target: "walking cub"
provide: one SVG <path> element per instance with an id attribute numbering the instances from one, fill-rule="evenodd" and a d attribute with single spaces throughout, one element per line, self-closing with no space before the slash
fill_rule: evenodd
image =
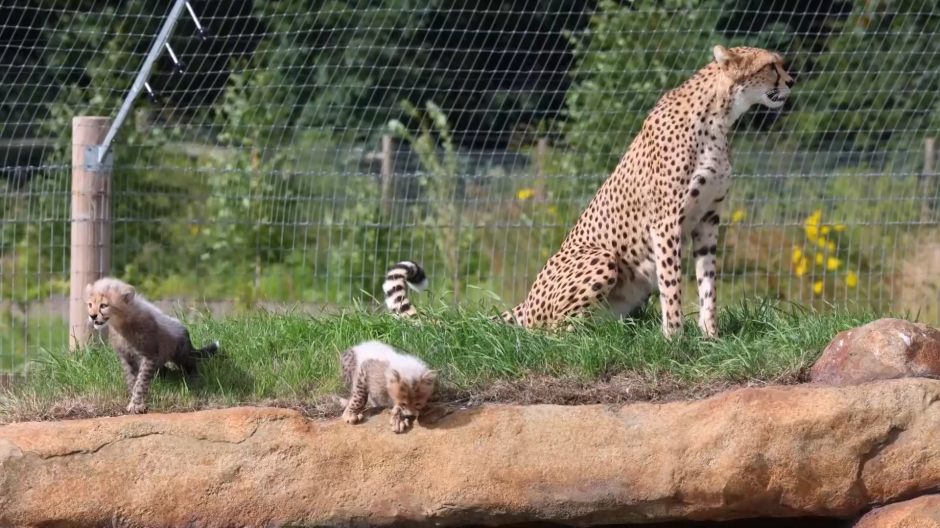
<path id="1" fill-rule="evenodd" d="M 165 314 L 135 291 L 134 287 L 117 279 L 106 277 L 86 286 L 85 294 L 90 321 L 97 330 L 109 325 L 110 343 L 120 359 L 130 398 L 126 411 L 132 413 L 145 413 L 147 408 L 146 400 L 154 374 L 168 362 L 173 362 L 188 376 L 196 373 L 198 360 L 219 352 L 219 342 L 215 341 L 207 346 L 197 350 L 192 344 L 188 330 L 178 319 Z"/>
<path id="2" fill-rule="evenodd" d="M 427 401 L 433 393 L 437 372 L 429 369 L 425 363 L 415 356 L 402 353 L 389 346 L 377 341 L 367 341 L 344 351 L 340 356 L 343 382 L 351 392 L 349 400 L 341 400 L 346 408 L 342 417 L 348 424 L 355 424 L 362 420 L 362 411 L 369 405 L 377 407 L 392 407 L 390 422 L 395 433 L 403 433 L 408 426 L 408 419 L 415 419 L 427 406 Z"/>

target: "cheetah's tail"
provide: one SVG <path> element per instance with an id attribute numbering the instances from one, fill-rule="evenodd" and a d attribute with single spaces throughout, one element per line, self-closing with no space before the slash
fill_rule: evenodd
<path id="1" fill-rule="evenodd" d="M 387 273 L 383 288 L 386 297 L 385 304 L 395 314 L 402 317 L 410 317 L 418 314 L 409 301 L 407 288 L 420 292 L 428 286 L 428 280 L 424 270 L 420 265 L 412 261 L 402 261 L 391 267 Z"/>
<path id="2" fill-rule="evenodd" d="M 210 357 L 214 355 L 220 351 L 220 344 L 218 340 L 217 340 L 204 347 L 198 349 L 194 349 L 193 352 L 196 357 L 200 359 L 204 359 Z"/>

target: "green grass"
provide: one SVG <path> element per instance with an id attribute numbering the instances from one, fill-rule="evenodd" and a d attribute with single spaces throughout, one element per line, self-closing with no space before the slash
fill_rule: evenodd
<path id="1" fill-rule="evenodd" d="M 300 409 L 313 416 L 335 415 L 338 409 L 328 396 L 344 392 L 339 381 L 338 352 L 364 340 L 377 339 L 418 355 L 442 373 L 441 400 L 577 403 L 672 399 L 710 393 L 734 385 L 795 382 L 837 332 L 876 320 L 880 315 L 834 310 L 813 314 L 781 304 L 751 302 L 723 308 L 718 325 L 723 337 L 715 341 L 702 339 L 691 315 L 681 338 L 667 343 L 661 335 L 658 303 L 652 303 L 637 318 L 625 321 L 597 318 L 577 323 L 575 332 L 530 331 L 486 320 L 486 314 L 424 309 L 426 316 L 443 324 L 396 319 L 390 315 L 358 312 L 315 317 L 297 313 L 279 314 L 258 313 L 221 319 L 186 318 L 197 347 L 215 338 L 221 341 L 223 353 L 203 363 L 200 378 L 188 383 L 182 376 L 158 375 L 152 387 L 149 402 L 151 411 L 180 411 L 236 405 L 279 405 Z M 72 354 L 60 349 L 42 354 L 25 380 L 0 395 L 0 422 L 122 414 L 128 398 L 115 353 L 100 345 Z"/>
<path id="2" fill-rule="evenodd" d="M 39 355 L 42 350 L 60 350 L 68 347 L 68 323 L 63 318 L 34 316 L 28 318 L 3 311 L 0 315 L 0 373 L 14 373 L 21 372 L 28 359 Z"/>

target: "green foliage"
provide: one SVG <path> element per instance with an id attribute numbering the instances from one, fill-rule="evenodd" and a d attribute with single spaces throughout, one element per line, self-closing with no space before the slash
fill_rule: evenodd
<path id="1" fill-rule="evenodd" d="M 870 152 L 890 150 L 895 146 L 904 151 L 911 141 L 922 138 L 928 130 L 935 130 L 938 105 L 936 94 L 940 87 L 940 79 L 933 73 L 940 65 L 940 41 L 935 37 L 940 29 L 940 8 L 933 2 L 922 0 L 907 0 L 888 4 L 890 8 L 872 8 L 880 2 L 857 9 L 845 25 L 845 30 L 829 40 L 827 52 L 819 57 L 815 74 L 799 87 L 799 111 L 792 114 L 788 120 L 804 147 L 823 150 Z"/>
<path id="2" fill-rule="evenodd" d="M 583 175 L 606 175 L 615 167 L 656 102 L 666 91 L 679 86 L 696 71 L 712 60 L 711 51 L 717 40 L 712 30 L 718 11 L 708 8 L 712 2 L 691 0 L 637 1 L 624 6 L 612 0 L 603 0 L 592 20 L 590 30 L 572 36 L 577 64 L 573 74 L 575 82 L 568 93 L 568 113 L 570 121 L 563 129 L 566 142 L 575 151 L 563 163 L 563 170 L 570 174 Z"/>

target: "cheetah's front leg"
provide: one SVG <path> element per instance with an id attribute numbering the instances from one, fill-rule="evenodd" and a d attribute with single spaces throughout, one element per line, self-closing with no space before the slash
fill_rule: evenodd
<path id="1" fill-rule="evenodd" d="M 362 413 L 365 408 L 369 398 L 369 394 L 368 375 L 367 371 L 369 360 L 360 366 L 353 382 L 350 398 L 342 416 L 343 420 L 349 424 L 356 424 L 364 418 Z"/>
<path id="2" fill-rule="evenodd" d="M 692 231 L 692 245 L 695 258 L 696 272 L 700 310 L 698 325 L 708 338 L 718 338 L 717 323 L 717 303 L 716 262 L 719 216 L 715 211 L 708 211 L 702 218 L 700 225 Z"/>
<path id="3" fill-rule="evenodd" d="M 662 223 L 658 226 L 652 228 L 652 239 L 658 279 L 658 285 L 662 314 L 662 329 L 664 336 L 669 339 L 682 329 L 681 263 L 681 226 L 676 220 Z"/>

